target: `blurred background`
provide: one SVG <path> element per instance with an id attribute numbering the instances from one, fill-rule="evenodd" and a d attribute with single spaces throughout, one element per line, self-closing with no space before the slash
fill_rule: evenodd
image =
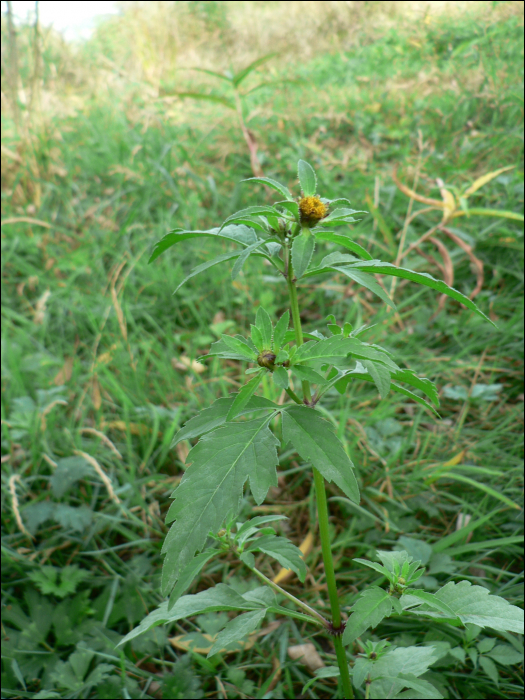
<path id="1" fill-rule="evenodd" d="M 367 211 L 351 235 L 375 257 L 434 275 L 470 296 L 498 326 L 498 331 L 454 302 L 406 282 L 383 281 L 397 303 L 397 314 L 383 307 L 374 296 L 342 277 L 300 286 L 305 330 L 325 330 L 327 314 L 354 325 L 374 324 L 366 339 L 391 349 L 397 361 L 436 381 L 441 398 L 440 421 L 398 394 L 381 401 L 373 385 L 353 384 L 345 395 L 329 394 L 326 407 L 356 465 L 363 492 L 362 510 L 354 508 L 332 488 L 333 537 L 345 606 L 375 577 L 350 561 L 400 544 L 433 565 L 421 584 L 431 591 L 458 574 L 517 604 L 521 597 L 523 389 L 522 381 L 523 211 L 523 3 L 519 2 L 323 2 L 2 2 L 2 539 L 5 645 L 2 686 L 9 697 L 298 697 L 310 669 L 291 660 L 289 646 L 311 640 L 323 663 L 331 664 L 322 641 L 288 620 L 222 658 L 184 654 L 191 639 L 204 646 L 217 629 L 218 613 L 139 637 L 118 654 L 113 645 L 159 603 L 160 554 L 170 493 L 182 476 L 189 442 L 169 449 L 174 432 L 197 411 L 244 384 L 244 368 L 235 362 L 197 361 L 221 333 L 246 333 L 259 304 L 279 316 L 288 305 L 285 283 L 252 258 L 232 285 L 228 267 L 218 266 L 171 294 L 193 267 L 231 248 L 217 241 L 187 242 L 147 265 L 154 243 L 173 227 L 211 229 L 243 206 L 273 201 L 265 189 L 238 183 L 260 172 L 282 182 L 299 195 L 295 164 L 302 157 L 316 168 L 321 196 L 349 198 L 354 208 Z M 286 513 L 286 534 L 299 545 L 314 530 L 309 473 L 285 450 L 281 459 L 279 484 L 260 511 Z M 469 657 L 458 657 L 437 673 L 449 697 L 521 697 L 518 674 L 501 665 L 492 675 Z M 226 578 L 240 590 L 255 586 L 228 556 L 204 570 L 192 593 Z M 306 594 L 292 577 L 289 590 L 317 605 L 325 593 L 319 547 L 308 553 L 311 589 Z M 397 645 L 427 642 L 428 630 L 418 623 L 400 636 L 394 620 L 381 626 Z M 336 688 L 327 681 L 320 696 L 311 687 L 308 697 L 332 697 Z M 255 512 L 247 496 L 243 515 Z M 318 259 L 336 248 L 326 243 Z"/>

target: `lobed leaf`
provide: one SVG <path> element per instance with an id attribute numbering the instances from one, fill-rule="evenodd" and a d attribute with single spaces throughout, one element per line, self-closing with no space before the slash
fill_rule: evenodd
<path id="1" fill-rule="evenodd" d="M 299 406 L 293 406 L 283 412 L 283 438 L 285 442 L 291 442 L 298 453 L 304 460 L 310 461 L 328 482 L 334 481 L 351 500 L 358 503 L 360 499 L 358 486 L 354 473 L 352 463 L 334 432 L 333 426 L 313 409 Z"/>
<path id="2" fill-rule="evenodd" d="M 450 582 L 436 592 L 435 597 L 440 601 L 447 605 L 464 624 L 471 623 L 483 628 L 488 627 L 496 630 L 514 632 L 522 635 L 524 628 L 523 615 L 523 610 L 510 604 L 503 598 L 489 594 L 488 590 L 481 586 L 473 585 L 468 581 L 461 581 L 458 583 Z M 429 609 L 426 603 L 417 608 L 411 608 L 411 612 L 431 617 L 444 618 L 446 614 Z M 406 596 L 405 603 L 411 605 L 415 602 Z"/>
<path id="3" fill-rule="evenodd" d="M 168 604 L 168 612 L 172 609 L 177 601 L 190 586 L 207 562 L 220 553 L 219 549 L 207 549 L 199 554 L 191 560 L 181 573 L 177 582 L 171 593 Z"/>
<path id="4" fill-rule="evenodd" d="M 387 591 L 375 586 L 371 586 L 364 591 L 352 607 L 352 613 L 347 621 L 343 637 L 343 644 L 348 645 L 364 633 L 367 629 L 374 628 L 386 617 L 390 616 L 392 612 L 392 601 Z"/>
<path id="5" fill-rule="evenodd" d="M 203 546 L 210 531 L 217 532 L 225 518 L 238 512 L 244 484 L 248 478 L 257 503 L 261 503 L 271 485 L 277 485 L 276 467 L 278 462 L 276 447 L 278 441 L 268 428 L 270 417 L 238 423 L 229 423 L 204 436 L 190 452 L 187 459 L 190 464 L 173 495 L 174 499 L 166 517 L 166 523 L 175 521 L 165 539 L 162 551 L 166 554 L 162 577 L 162 591 L 166 596 L 175 584 L 182 571 Z"/>
<path id="6" fill-rule="evenodd" d="M 264 618 L 268 611 L 266 607 L 262 609 L 251 611 L 238 616 L 229 622 L 225 627 L 217 636 L 213 645 L 207 655 L 208 657 L 212 656 L 231 643 L 236 642 L 255 631 Z"/>
<path id="7" fill-rule="evenodd" d="M 256 551 L 260 551 L 270 556 L 278 561 L 283 568 L 292 570 L 297 574 L 301 582 L 304 582 L 307 571 L 306 566 L 303 559 L 301 550 L 286 538 L 273 535 L 264 535 L 253 540 L 249 545 L 246 550 L 251 552 Z"/>

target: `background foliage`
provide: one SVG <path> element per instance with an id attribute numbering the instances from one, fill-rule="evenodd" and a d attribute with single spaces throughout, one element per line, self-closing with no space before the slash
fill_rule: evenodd
<path id="1" fill-rule="evenodd" d="M 203 228 L 219 225 L 229 214 L 251 203 L 252 191 L 238 181 L 252 175 L 250 157 L 235 114 L 219 100 L 231 99 L 227 83 L 187 68 L 240 69 L 269 52 L 277 53 L 247 78 L 243 90 L 269 83 L 243 98 L 243 118 L 257 145 L 257 157 L 265 173 L 296 189 L 295 164 L 300 157 L 314 163 L 322 192 L 373 212 L 354 227 L 352 237 L 373 254 L 394 263 L 403 235 L 406 249 L 441 218 L 435 211 L 407 220 L 418 207 L 391 180 L 394 165 L 402 182 L 428 197 L 440 199 L 436 177 L 460 191 L 484 173 L 513 165 L 472 196 L 469 206 L 522 212 L 523 23 L 521 3 L 461 3 L 438 14 L 422 3 L 340 2 L 166 2 L 123 4 L 123 15 L 102 23 L 88 42 L 72 46 L 48 30 L 19 27 L 15 120 L 7 24 L 2 23 L 2 177 L 2 419 L 3 693 L 11 697 L 298 697 L 316 663 L 296 661 L 298 645 L 311 643 L 322 664 L 331 665 L 331 649 L 292 621 L 277 618 L 259 635 L 225 654 L 183 653 L 188 640 L 203 649 L 218 629 L 218 613 L 153 631 L 117 652 L 114 645 L 160 601 L 160 552 L 169 493 L 179 481 L 189 442 L 170 449 L 172 435 L 196 411 L 245 382 L 237 362 L 195 362 L 223 332 L 245 334 L 259 304 L 279 316 L 287 305 L 285 283 L 252 259 L 233 283 L 223 266 L 188 282 L 174 298 L 172 291 L 195 265 L 228 249 L 219 242 L 191 243 L 147 266 L 153 243 L 172 227 Z M 429 592 L 459 575 L 518 605 L 522 599 L 522 359 L 523 235 L 519 221 L 465 215 L 450 226 L 484 264 L 484 285 L 475 302 L 498 324 L 499 333 L 449 300 L 439 314 L 431 292 L 400 283 L 396 285 L 397 316 L 341 277 L 337 283 L 302 285 L 305 330 L 322 330 L 330 313 L 341 323 L 376 323 L 367 340 L 404 352 L 411 367 L 438 383 L 442 421 L 396 395 L 381 402 L 373 385 L 363 383 L 343 397 L 334 392 L 328 413 L 359 471 L 363 509 L 350 505 L 334 485 L 329 492 L 338 580 L 346 587 L 346 612 L 361 589 L 377 581 L 377 574 L 350 561 L 355 557 L 374 558 L 375 549 L 405 548 L 429 567 L 421 583 Z M 393 616 L 382 625 L 381 633 L 400 647 L 439 641 L 445 654 L 427 672 L 449 697 L 520 697 L 521 640 L 512 635 L 484 633 L 474 626 L 452 634 L 417 621 L 401 632 Z M 281 456 L 279 481 L 262 507 L 246 501 L 244 515 L 282 513 L 288 516 L 282 531 L 308 551 L 307 594 L 294 576 L 285 585 L 317 606 L 323 587 L 321 556 L 315 541 L 310 479 L 290 453 Z M 441 277 L 453 268 L 456 288 L 469 295 L 478 279 L 465 251 L 441 235 L 442 249 L 426 242 L 404 259 L 408 266 Z M 225 579 L 242 593 L 256 586 L 226 557 L 204 569 L 193 593 Z M 329 679 L 304 691 L 307 697 L 333 697 L 336 685 Z M 220 99 L 196 100 L 176 95 L 191 90 Z"/>

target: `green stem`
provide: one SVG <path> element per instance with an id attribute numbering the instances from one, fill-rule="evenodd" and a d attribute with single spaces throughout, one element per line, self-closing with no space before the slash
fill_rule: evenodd
<path id="1" fill-rule="evenodd" d="M 289 389 L 285 389 L 285 391 L 296 404 L 302 405 L 302 402 L 292 389 L 288 388 Z"/>
<path id="2" fill-rule="evenodd" d="M 341 627 L 342 623 L 339 603 L 330 541 L 328 511 L 324 478 L 315 467 L 313 470 L 316 495 L 319 527 L 323 560 L 332 616 L 332 625 L 338 631 Z M 291 251 L 288 251 L 287 281 L 297 346 L 303 344 L 303 336 L 298 303 L 297 291 L 294 278 L 291 256 Z M 345 697 L 350 699 L 354 697 L 350 679 L 348 663 L 341 636 L 334 636 L 334 643 Z M 304 397 L 307 401 L 311 400 L 309 381 L 302 381 Z"/>
<path id="3" fill-rule="evenodd" d="M 317 625 L 321 625 L 328 629 L 330 623 L 319 613 L 305 603 L 298 599 L 267 577 L 254 567 L 247 567 L 254 573 L 265 583 L 277 592 L 283 595 L 296 605 L 306 611 L 311 619 L 311 622 Z"/>

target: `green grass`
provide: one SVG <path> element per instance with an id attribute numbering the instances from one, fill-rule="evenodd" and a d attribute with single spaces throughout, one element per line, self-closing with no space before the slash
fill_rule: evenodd
<path id="1" fill-rule="evenodd" d="M 2 536 L 4 647 L 2 682 L 4 697 L 31 697 L 41 689 L 57 693 L 39 697 L 298 697 L 310 673 L 286 654 L 289 645 L 313 641 L 327 666 L 333 663 L 333 651 L 324 640 L 289 620 L 271 628 L 247 651 L 207 659 L 201 654 L 185 655 L 167 642 L 168 636 L 217 630 L 217 614 L 158 629 L 115 652 L 115 643 L 160 602 L 160 554 L 170 493 L 183 472 L 183 450 L 169 450 L 173 433 L 198 410 L 245 381 L 239 364 L 208 361 L 202 374 L 183 365 L 205 353 L 219 332 L 246 332 L 258 304 L 279 315 L 287 305 L 285 283 L 251 260 L 233 286 L 226 265 L 191 280 L 175 297 L 172 291 L 193 266 L 229 248 L 219 242 L 186 243 L 147 266 L 153 243 L 174 226 L 209 228 L 252 201 L 254 188 L 238 182 L 251 175 L 250 162 L 232 112 L 209 103 L 150 101 L 131 87 L 112 100 L 85 101 L 76 114 L 44 122 L 30 145 L 15 136 L 8 116 L 2 116 L 3 145 L 23 156 L 19 164 L 7 155 L 3 171 L 2 220 L 27 216 L 49 224 L 7 223 L 2 227 Z M 381 402 L 372 385 L 352 384 L 345 395 L 329 394 L 327 408 L 356 465 L 364 496 L 358 510 L 334 488 L 329 489 L 337 572 L 346 607 L 377 576 L 351 561 L 410 540 L 424 540 L 452 559 L 428 572 L 428 590 L 460 575 L 519 605 L 522 600 L 522 470 L 523 447 L 522 324 L 523 266 L 520 222 L 473 216 L 455 220 L 451 226 L 485 264 L 485 281 L 476 303 L 498 324 L 498 331 L 450 300 L 433 321 L 438 302 L 428 290 L 397 284 L 398 317 L 340 279 L 300 287 L 305 330 L 323 329 L 328 313 L 345 322 L 374 324 L 366 339 L 383 344 L 439 386 L 441 422 L 396 394 Z M 420 194 L 440 199 L 436 178 L 462 190 L 478 176 L 507 165 L 516 165 L 477 192 L 469 205 L 518 212 L 523 206 L 522 134 L 523 32 L 518 16 L 485 20 L 459 16 L 363 39 L 353 50 L 319 54 L 307 62 L 275 63 L 274 73 L 298 81 L 282 90 L 265 88 L 247 99 L 248 124 L 257 136 L 264 173 L 286 183 L 297 193 L 294 164 L 304 157 L 315 165 L 325 197 L 348 196 L 359 210 L 375 199 L 384 224 L 367 215 L 354 229 L 354 239 L 383 260 L 394 261 L 409 202 L 391 181 L 393 165 L 410 188 L 418 169 Z M 448 697 L 521 697 L 520 667 L 499 665 L 499 686 L 468 656 L 477 640 L 463 630 L 392 618 L 375 631 L 400 646 L 437 640 L 464 647 L 467 657 L 432 669 L 433 681 L 447 687 Z M 280 482 L 266 503 L 288 515 L 287 534 L 299 544 L 313 525 L 311 474 L 288 451 L 282 455 Z M 229 555 L 205 569 L 193 592 L 225 579 L 242 590 L 256 585 Z M 315 606 L 326 594 L 318 542 L 306 560 L 313 577 L 305 590 L 292 578 L 285 586 Z M 455 269 L 455 288 L 469 295 L 477 281 L 464 252 L 442 236 Z M 503 386 L 491 401 L 447 398 L 446 386 L 470 389 L 476 384 Z M 439 212 L 429 212 L 407 227 L 407 246 L 439 221 Z M 412 252 L 406 266 L 443 277 L 432 263 Z M 307 697 L 336 697 L 336 685 L 326 680 L 309 689 Z M 92 456 L 111 481 L 114 497 L 78 451 Z M 75 682 L 68 659 L 75 652 L 85 665 Z M 499 633 L 498 640 L 520 648 L 520 639 Z M 464 533 L 455 526 L 467 515 L 472 519 Z M 253 514 L 253 503 L 246 497 L 242 514 Z M 427 242 L 422 249 L 439 260 L 437 250 Z M 35 179 L 42 190 L 39 204 L 35 197 Z M 460 453 L 455 466 L 442 466 Z M 270 201 L 261 188 L 259 202 Z"/>

